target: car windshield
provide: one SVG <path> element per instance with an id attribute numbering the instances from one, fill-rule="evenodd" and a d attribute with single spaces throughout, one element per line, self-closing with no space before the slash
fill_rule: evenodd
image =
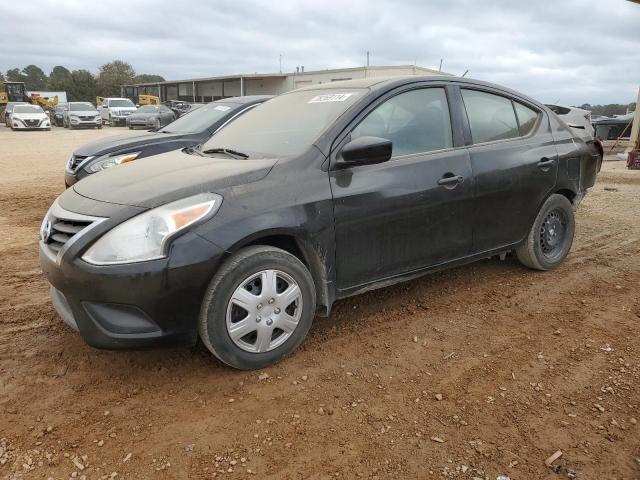
<path id="1" fill-rule="evenodd" d="M 135 105 L 130 100 L 126 99 L 118 99 L 114 100 L 110 100 L 109 103 L 109 107 L 135 107 Z"/>
<path id="2" fill-rule="evenodd" d="M 69 107 L 70 112 L 71 111 L 93 111 L 96 109 L 95 108 L 92 104 L 88 103 L 71 103 Z"/>
<path id="3" fill-rule="evenodd" d="M 162 132 L 167 133 L 177 133 L 184 134 L 201 132 L 210 127 L 216 122 L 229 113 L 232 109 L 236 109 L 239 105 L 237 104 L 221 102 L 212 102 L 189 112 L 183 115 L 163 129 Z"/>
<path id="4" fill-rule="evenodd" d="M 140 113 L 154 113 L 159 111 L 159 107 L 157 106 L 151 105 L 147 105 L 139 108 L 138 111 Z"/>
<path id="5" fill-rule="evenodd" d="M 242 152 L 252 157 L 280 157 L 293 156 L 303 152 L 342 114 L 359 98 L 365 94 L 365 89 L 324 89 L 298 91 L 275 97 L 245 114 L 214 135 L 202 148 L 203 152 L 220 148 Z"/>
<path id="6" fill-rule="evenodd" d="M 32 105 L 16 105 L 13 110 L 14 113 L 44 113 L 41 107 L 40 106 Z"/>

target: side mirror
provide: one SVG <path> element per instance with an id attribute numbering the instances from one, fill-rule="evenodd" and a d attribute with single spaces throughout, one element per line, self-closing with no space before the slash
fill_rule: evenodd
<path id="1" fill-rule="evenodd" d="M 337 163 L 335 167 L 342 168 L 348 168 L 353 166 L 377 164 L 388 161 L 392 155 L 392 141 L 383 138 L 370 136 L 364 136 L 356 139 L 346 144 L 342 149 L 340 153 L 342 160 Z"/>

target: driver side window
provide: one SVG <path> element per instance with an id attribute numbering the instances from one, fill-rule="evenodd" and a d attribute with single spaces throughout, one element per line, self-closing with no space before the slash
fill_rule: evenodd
<path id="1" fill-rule="evenodd" d="M 392 156 L 395 157 L 451 148 L 453 144 L 447 99 L 444 88 L 424 88 L 401 93 L 389 99 L 374 109 L 351 133 L 352 140 L 365 136 L 373 136 L 387 139 L 392 141 L 393 147 Z"/>

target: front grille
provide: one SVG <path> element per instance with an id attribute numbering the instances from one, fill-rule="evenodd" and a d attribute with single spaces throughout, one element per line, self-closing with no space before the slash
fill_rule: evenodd
<path id="1" fill-rule="evenodd" d="M 23 120 L 26 126 L 31 127 L 35 127 L 39 126 L 40 122 L 40 120 L 34 119 L 26 119 L 24 120 Z"/>
<path id="2" fill-rule="evenodd" d="M 86 160 L 93 157 L 72 154 L 68 162 L 68 168 L 71 172 L 75 172 L 78 167 L 82 163 Z"/>
<path id="3" fill-rule="evenodd" d="M 79 233 L 92 223 L 91 221 L 73 221 L 61 219 L 49 219 L 53 222 L 51 226 L 51 232 L 46 242 L 45 242 L 51 250 L 57 254 L 64 245 L 75 235 Z"/>
<path id="4" fill-rule="evenodd" d="M 79 116 L 80 120 L 85 121 L 94 121 L 95 119 L 95 117 L 93 116 Z"/>
<path id="5" fill-rule="evenodd" d="M 71 242 L 87 229 L 103 219 L 92 217 L 67 211 L 58 206 L 57 201 L 49 211 L 42 224 L 40 235 L 41 240 L 55 257 L 65 246 L 69 246 Z"/>

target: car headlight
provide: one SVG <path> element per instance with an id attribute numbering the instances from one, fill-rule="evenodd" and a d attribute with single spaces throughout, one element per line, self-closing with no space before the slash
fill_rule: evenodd
<path id="1" fill-rule="evenodd" d="M 118 225 L 98 239 L 81 258 L 88 263 L 98 265 L 107 265 L 138 262 L 162 258 L 166 256 L 168 241 L 177 234 L 192 225 L 214 215 L 222 203 L 222 196 L 212 193 L 203 193 L 158 207 L 136 216 Z"/>
<path id="2" fill-rule="evenodd" d="M 90 164 L 85 167 L 85 171 L 89 173 L 96 173 L 100 171 L 105 170 L 112 167 L 135 160 L 139 156 L 141 152 L 132 152 L 130 153 L 122 154 L 104 157 L 94 163 Z"/>

